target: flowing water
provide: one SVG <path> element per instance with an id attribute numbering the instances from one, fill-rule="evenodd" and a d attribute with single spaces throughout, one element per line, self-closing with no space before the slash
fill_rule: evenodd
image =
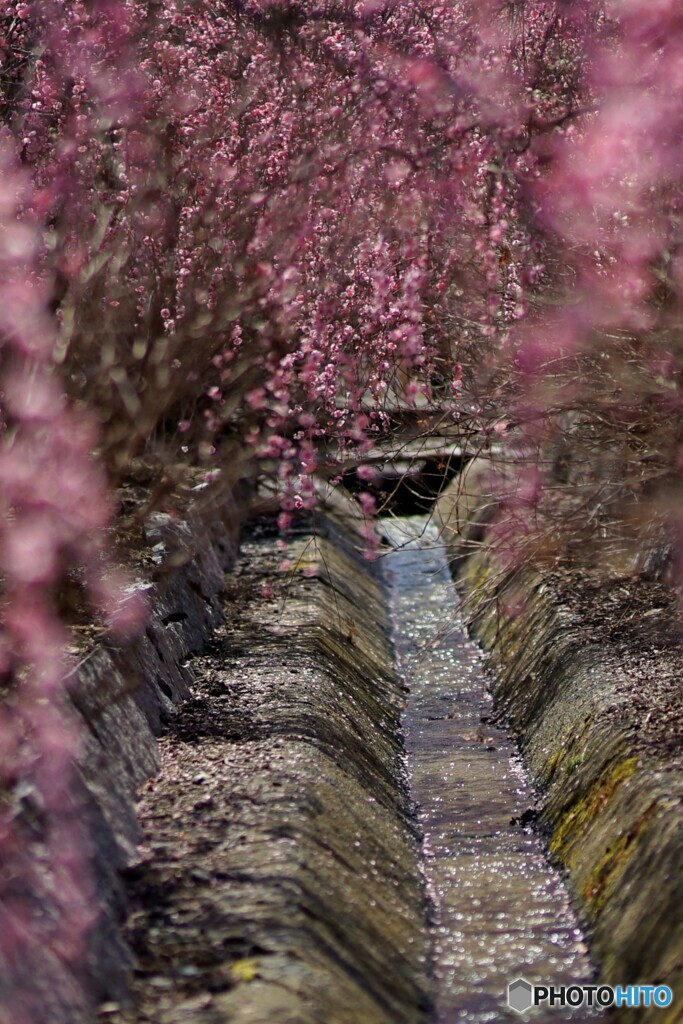
<path id="1" fill-rule="evenodd" d="M 535 796 L 520 761 L 514 741 L 492 722 L 492 709 L 481 651 L 468 637 L 443 548 L 424 518 L 385 521 L 385 534 L 395 549 L 386 558 L 386 575 L 391 591 L 395 647 L 400 670 L 410 690 L 404 719 L 410 789 L 422 829 L 426 883 L 432 906 L 436 1013 L 439 1024 L 518 1021 L 522 1018 L 507 1007 L 507 984 L 521 976 L 533 984 L 591 983 L 592 972 L 582 935 L 561 876 L 547 861 L 543 841 L 527 823 L 533 818 Z M 529 1018 L 542 1023 L 589 1018 L 590 1010 L 569 1011 L 557 1007 L 534 1011 Z"/>

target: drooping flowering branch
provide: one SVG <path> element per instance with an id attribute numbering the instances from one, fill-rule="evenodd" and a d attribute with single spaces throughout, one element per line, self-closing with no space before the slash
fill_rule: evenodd
<path id="1" fill-rule="evenodd" d="M 564 528 L 556 522 L 555 533 L 580 538 L 579 550 L 595 552 L 590 537 L 612 554 L 618 571 L 632 571 L 647 543 L 673 551 L 680 542 L 679 512 L 681 375 L 681 291 L 677 264 L 680 245 L 683 156 L 680 140 L 681 110 L 676 89 L 683 43 L 683 21 L 675 4 L 650 5 L 632 0 L 625 4 L 596 5 L 588 10 L 584 43 L 586 70 L 581 117 L 547 140 L 534 140 L 532 146 L 542 169 L 533 187 L 534 228 L 543 241 L 545 272 L 517 338 L 516 367 L 521 375 L 521 403 L 517 410 L 529 442 L 543 446 L 551 491 L 564 488 Z M 539 500 L 548 508 L 554 504 L 540 487 Z"/>
<path id="2" fill-rule="evenodd" d="M 596 4 L 593 0 L 437 1 L 205 0 L 144 4 L 136 0 L 9 0 L 0 23 L 0 109 L 3 169 L 0 185 L 0 230 L 3 415 L 0 488 L 5 514 L 1 535 L 5 602 L 2 787 L 10 795 L 28 777 L 65 824 L 71 820 L 52 780 L 66 777 L 75 737 L 61 706 L 63 632 L 54 600 L 66 573 L 77 574 L 106 605 L 114 589 L 102 542 L 112 489 L 142 458 L 162 495 L 186 474 L 214 481 L 250 471 L 271 476 L 280 492 L 282 526 L 315 501 L 313 476 L 326 452 L 363 454 L 398 406 L 422 405 L 501 443 L 510 432 L 519 448 L 549 465 L 530 464 L 513 499 L 524 530 L 531 529 L 549 481 L 581 497 L 571 518 L 580 533 L 618 521 L 617 506 L 627 492 L 646 509 L 677 488 L 680 471 L 680 114 L 676 101 L 681 62 L 682 18 L 672 0 Z M 78 936 L 88 922 L 84 897 L 65 884 L 64 928 Z M 71 825 L 55 825 L 50 837 L 53 863 L 68 864 Z M 2 839 L 18 866 L 24 848 L 7 823 Z M 6 952 L 29 933 L 28 917 L 7 935 Z"/>

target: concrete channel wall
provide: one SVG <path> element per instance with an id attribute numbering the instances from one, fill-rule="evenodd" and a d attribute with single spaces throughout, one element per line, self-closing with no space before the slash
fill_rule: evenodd
<path id="1" fill-rule="evenodd" d="M 593 954 L 599 964 L 603 982 L 610 984 L 669 984 L 675 991 L 670 1009 L 619 1010 L 619 1020 L 671 1024 L 683 1020 L 683 782 L 680 755 L 642 743 L 643 734 L 660 710 L 653 699 L 649 708 L 636 701 L 617 647 L 598 635 L 584 616 L 536 571 L 507 571 L 485 541 L 497 507 L 486 462 L 480 460 L 470 465 L 439 499 L 437 514 L 473 634 L 490 655 L 493 689 L 498 708 L 518 737 L 529 768 L 542 790 L 541 826 L 547 831 L 552 855 L 566 871 L 578 907 L 588 926 Z"/>

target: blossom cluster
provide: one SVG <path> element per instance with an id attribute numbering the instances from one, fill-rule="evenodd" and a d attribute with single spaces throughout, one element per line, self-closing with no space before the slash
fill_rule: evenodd
<path id="1" fill-rule="evenodd" d="M 683 355 L 678 328 L 682 297 L 680 228 L 682 16 L 674 0 L 432 0 L 158 0 L 6 0 L 0 20 L 0 296 L 1 389 L 0 458 L 3 706 L 0 710 L 0 861 L 0 898 L 10 923 L 0 929 L 0 957 L 41 945 L 59 958 L 72 957 L 89 920 L 81 850 L 69 812 L 69 767 L 78 743 L 64 701 L 64 582 L 72 582 L 122 630 L 140 614 L 121 597 L 105 544 L 117 486 L 141 459 L 161 488 L 186 473 L 218 486 L 247 473 L 267 475 L 278 489 L 282 527 L 315 502 L 314 474 L 353 451 L 358 460 L 402 409 L 435 408 L 453 423 L 473 423 L 481 437 L 539 453 L 551 466 L 529 465 L 510 504 L 527 530 L 543 495 L 568 482 L 579 497 L 574 519 L 581 530 L 615 523 L 620 502 L 658 512 L 676 532 L 676 504 L 660 502 L 680 486 Z M 60 912 L 45 925 L 32 901 L 4 901 L 14 879 L 31 877 L 31 848 L 15 824 L 13 799 L 28 786 L 41 809 L 52 876 L 30 887 L 52 885 Z"/>

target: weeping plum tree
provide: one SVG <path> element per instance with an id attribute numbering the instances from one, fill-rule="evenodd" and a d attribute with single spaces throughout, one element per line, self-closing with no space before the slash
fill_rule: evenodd
<path id="1" fill-rule="evenodd" d="M 436 408 L 455 428 L 497 438 L 530 460 L 509 503 L 510 519 L 538 553 L 549 536 L 558 550 L 557 492 L 564 491 L 560 525 L 567 544 L 596 533 L 624 539 L 654 515 L 675 542 L 679 539 L 681 344 L 680 178 L 683 161 L 679 96 L 683 22 L 674 0 L 404 0 L 157 0 L 5 0 L 0 23 L 0 305 L 2 416 L 0 459 L 2 593 L 0 748 L 0 958 L 6 963 L 35 964 L 37 955 L 77 962 L 91 917 L 68 769 L 79 742 L 63 702 L 65 628 L 57 600 L 67 578 L 75 578 L 112 627 L 127 632 L 145 613 L 123 595 L 106 545 L 118 485 L 142 463 L 156 498 L 199 479 L 217 489 L 256 472 L 273 481 L 280 498 L 282 527 L 316 499 L 312 479 L 327 452 L 361 458 L 396 403 Z M 14 1022 L 41 1019 L 19 984 L 9 1011 Z M 28 799 L 41 826 L 30 835 L 16 824 Z"/>

